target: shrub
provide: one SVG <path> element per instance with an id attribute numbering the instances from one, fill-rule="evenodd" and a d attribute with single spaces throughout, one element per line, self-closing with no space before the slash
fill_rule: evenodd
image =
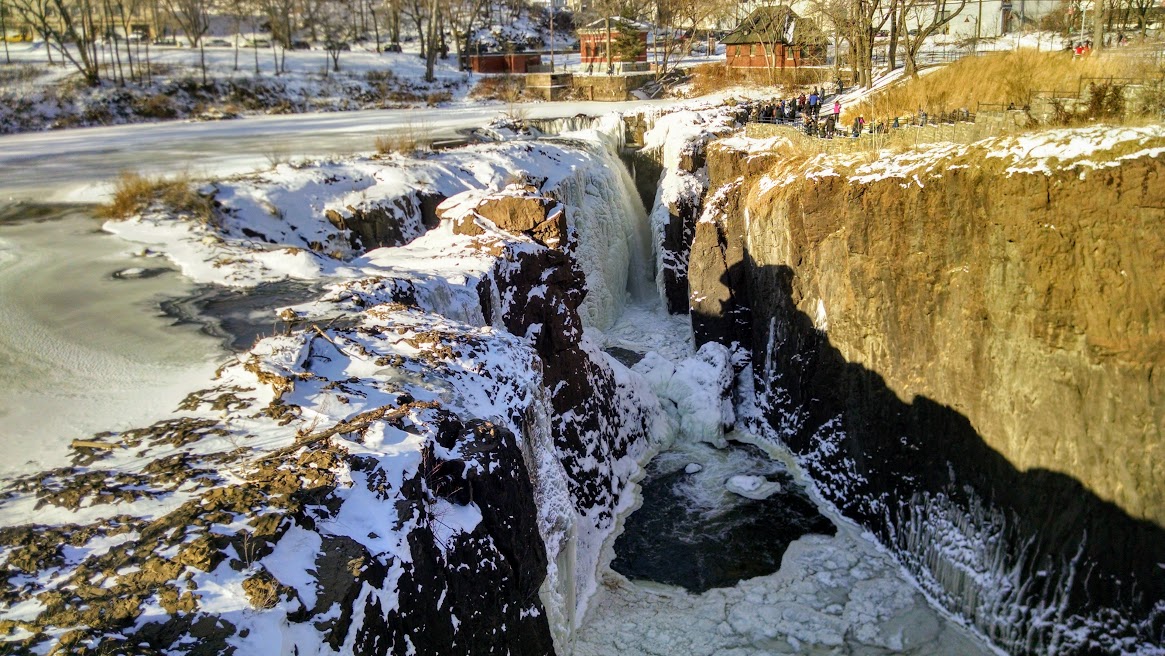
<path id="1" fill-rule="evenodd" d="M 819 86 L 827 82 L 832 74 L 832 69 L 802 67 L 798 68 L 774 69 L 761 68 L 753 69 L 731 68 L 722 63 L 708 63 L 691 68 L 691 94 L 697 96 L 706 95 L 734 87 L 771 87 L 778 86 L 791 91 L 804 87 Z"/>
<path id="2" fill-rule="evenodd" d="M 42 67 L 31 64 L 0 65 L 0 85 L 8 85 L 26 82 L 33 80 L 47 72 L 47 70 Z"/>
<path id="3" fill-rule="evenodd" d="M 178 214 L 185 214 L 205 224 L 213 224 L 215 217 L 213 198 L 199 193 L 188 175 L 173 178 L 145 176 L 135 172 L 121 172 L 115 181 L 111 201 L 98 210 L 99 216 L 111 219 L 125 219 L 140 213 L 153 205 L 158 204 Z"/>
<path id="4" fill-rule="evenodd" d="M 503 75 L 482 77 L 470 92 L 470 98 L 482 100 L 499 100 L 505 102 L 515 102 L 523 97 L 524 85 L 524 80 L 517 76 Z"/>
<path id="5" fill-rule="evenodd" d="M 164 94 L 152 94 L 145 96 L 135 98 L 133 103 L 135 113 L 144 117 L 158 119 L 171 119 L 177 117 L 178 112 L 170 98 Z"/>

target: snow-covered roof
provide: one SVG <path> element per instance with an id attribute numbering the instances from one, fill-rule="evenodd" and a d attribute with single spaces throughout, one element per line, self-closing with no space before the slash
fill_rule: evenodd
<path id="1" fill-rule="evenodd" d="M 801 18 L 787 5 L 758 7 L 721 41 L 728 45 L 762 43 L 778 43 L 789 45 L 816 42 L 820 31 L 813 21 Z"/>
<path id="2" fill-rule="evenodd" d="M 614 31 L 620 31 L 626 27 L 626 31 L 648 32 L 651 30 L 651 26 L 641 22 L 621 17 L 615 16 L 609 18 L 611 29 Z M 605 32 L 607 28 L 607 19 L 599 19 L 586 25 L 579 29 L 579 33 L 583 33 L 601 31 Z"/>

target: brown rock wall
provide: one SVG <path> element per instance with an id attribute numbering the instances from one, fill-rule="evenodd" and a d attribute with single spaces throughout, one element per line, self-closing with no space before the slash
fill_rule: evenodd
<path id="1" fill-rule="evenodd" d="M 1165 358 L 1165 188 L 1165 160 L 1147 158 L 1089 174 L 1082 182 L 1077 172 L 1000 176 L 987 169 L 956 169 L 922 187 L 893 178 L 859 186 L 837 177 L 801 182 L 785 190 L 779 200 L 753 191 L 746 203 L 753 219 L 747 231 L 751 257 L 759 264 L 792 264 L 796 270 L 792 294 L 799 310 L 815 318 L 823 308 L 830 341 L 850 361 L 876 370 L 904 402 L 920 394 L 965 414 L 986 442 L 1020 470 L 1044 468 L 1070 475 L 1132 515 L 1165 525 L 1165 379 L 1160 375 Z"/>

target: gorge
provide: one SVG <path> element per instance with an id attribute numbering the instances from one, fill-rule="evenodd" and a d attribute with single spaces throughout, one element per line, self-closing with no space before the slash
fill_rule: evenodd
<path id="1" fill-rule="evenodd" d="M 234 328 L 234 354 L 174 413 L 148 426 L 95 435 L 64 462 L 14 478 L 0 503 L 0 554 L 7 565 L 0 625 L 14 649 L 87 653 L 752 653 L 1159 653 L 1165 624 L 1161 493 L 1162 217 L 1161 159 L 1165 134 L 1156 126 L 1107 135 L 1085 129 L 1053 135 L 1057 160 L 1020 138 L 984 144 L 923 146 L 880 159 L 805 157 L 788 140 L 740 137 L 746 107 L 709 105 L 541 125 L 562 136 L 514 135 L 509 140 L 424 156 L 377 156 L 310 161 L 208 183 L 199 191 L 217 203 L 213 220 L 183 217 L 160 205 L 104 227 L 207 287 L 254 291 L 291 278 L 305 296 L 270 300 L 277 330 L 252 344 Z M 774 549 L 766 567 L 691 585 L 648 572 L 668 568 L 667 537 L 640 549 L 660 561 L 645 570 L 621 565 L 638 521 L 677 510 L 711 517 L 738 505 L 745 521 L 774 512 L 732 550 Z M 805 529 L 781 538 L 778 518 L 794 503 Z M 686 491 L 669 502 L 655 481 Z M 1069 157 L 1062 143 L 1096 144 Z"/>

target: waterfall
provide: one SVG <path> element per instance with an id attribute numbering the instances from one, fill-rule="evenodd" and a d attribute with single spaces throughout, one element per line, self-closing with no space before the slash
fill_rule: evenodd
<path id="1" fill-rule="evenodd" d="M 651 252 L 651 233 L 647 214 L 630 175 L 618 154 L 623 142 L 623 123 L 620 115 L 610 115 L 597 120 L 592 128 L 564 135 L 590 151 L 597 160 L 593 167 L 576 167 L 554 190 L 561 201 L 574 211 L 568 212 L 568 221 L 579 238 L 575 257 L 587 278 L 588 293 L 579 311 L 585 325 L 604 330 L 612 325 L 629 299 L 645 299 L 654 293 L 654 269 Z"/>
<path id="2" fill-rule="evenodd" d="M 583 114 L 579 114 L 574 116 L 544 119 L 527 119 L 523 121 L 525 125 L 543 135 L 554 136 L 570 132 L 574 132 L 591 129 L 603 118 Z"/>

